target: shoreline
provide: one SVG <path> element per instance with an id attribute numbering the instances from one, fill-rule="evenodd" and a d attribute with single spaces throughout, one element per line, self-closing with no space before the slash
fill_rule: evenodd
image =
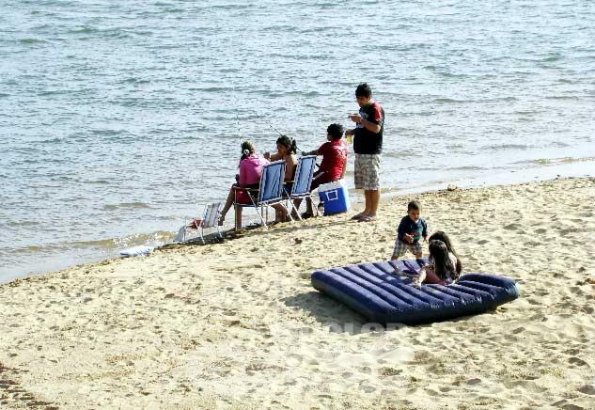
<path id="1" fill-rule="evenodd" d="M 309 277 L 314 269 L 389 258 L 397 224 L 412 195 L 391 198 L 382 203 L 377 223 L 346 222 L 347 215 L 308 219 L 295 228 L 286 224 L 276 225 L 265 233 L 257 229 L 222 244 L 168 247 L 143 258 L 115 259 L 17 280 L 0 287 L 4 308 L 0 314 L 0 379 L 12 381 L 1 400 L 2 408 L 19 408 L 26 397 L 63 409 L 107 407 L 200 408 L 404 408 L 423 409 L 551 407 L 589 408 L 595 393 L 595 382 L 592 377 L 595 366 L 595 323 L 593 303 L 595 250 L 589 241 L 595 229 L 592 200 L 595 196 L 595 178 L 573 178 L 485 188 L 431 192 L 414 196 L 422 202 L 422 214 L 432 229 L 447 231 L 464 263 L 465 272 L 490 272 L 514 278 L 521 288 L 521 298 L 486 314 L 420 326 L 405 326 L 383 332 L 371 332 L 364 318 L 311 288 Z"/>
<path id="2" fill-rule="evenodd" d="M 388 201 L 392 198 L 407 195 L 429 193 L 446 189 L 450 186 L 462 189 L 469 189 L 507 185 L 513 185 L 568 178 L 586 178 L 595 176 L 593 169 L 595 158 L 588 157 L 577 161 L 565 162 L 564 158 L 552 159 L 548 165 L 525 169 L 502 172 L 487 176 L 481 176 L 463 180 L 449 179 L 439 182 L 433 182 L 417 187 L 404 188 L 390 187 L 383 190 L 381 201 Z M 56 259 L 58 255 L 47 262 L 52 268 L 40 270 L 36 269 L 23 273 L 6 273 L 0 277 L 0 286 L 20 278 L 42 275 L 82 265 L 98 263 L 108 260 L 119 259 L 119 251 L 135 246 L 144 245 L 153 246 L 157 248 L 171 244 L 160 240 L 146 241 L 139 241 L 129 240 L 129 238 L 167 236 L 165 231 L 159 231 L 122 237 L 94 240 L 94 242 L 110 242 L 129 241 L 126 245 L 110 248 L 98 248 L 94 251 L 87 249 L 66 249 L 61 254 L 71 259 L 74 263 L 61 263 Z M 358 205 L 362 200 L 362 194 L 350 187 L 351 205 Z M 75 256 L 83 253 L 90 254 L 79 262 L 75 262 Z M 174 237 L 179 226 L 175 226 L 166 241 L 170 241 Z M 229 224 L 226 228 L 233 227 Z"/>

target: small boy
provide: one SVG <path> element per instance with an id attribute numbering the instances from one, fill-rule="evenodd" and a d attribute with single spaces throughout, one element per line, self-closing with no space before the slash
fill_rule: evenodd
<path id="1" fill-rule="evenodd" d="M 421 208 L 420 204 L 416 201 L 411 201 L 408 205 L 408 215 L 403 217 L 398 227 L 398 233 L 392 257 L 391 259 L 395 260 L 405 255 L 406 251 L 409 250 L 418 259 L 422 257 L 422 245 L 420 239 L 427 240 L 427 225 L 424 219 L 420 218 Z"/>

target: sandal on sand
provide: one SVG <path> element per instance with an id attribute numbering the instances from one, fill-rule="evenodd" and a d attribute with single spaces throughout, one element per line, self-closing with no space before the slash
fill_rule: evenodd
<path id="1" fill-rule="evenodd" d="M 352 220 L 356 220 L 358 221 L 364 217 L 365 217 L 363 213 L 359 213 L 350 218 Z"/>
<path id="2" fill-rule="evenodd" d="M 357 221 L 362 222 L 372 222 L 376 221 L 376 217 L 374 216 L 363 216 Z"/>

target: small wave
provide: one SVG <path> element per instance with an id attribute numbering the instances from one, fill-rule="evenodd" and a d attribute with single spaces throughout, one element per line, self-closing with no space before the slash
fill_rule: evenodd
<path id="1" fill-rule="evenodd" d="M 163 245 L 171 240 L 173 236 L 171 232 L 163 231 L 156 231 L 156 232 L 145 234 L 138 234 L 121 237 L 95 240 L 87 240 L 63 242 L 37 245 L 31 245 L 20 247 L 3 249 L 6 254 L 19 255 L 36 255 L 58 253 L 62 253 L 75 250 L 89 250 L 112 251 L 132 246 L 143 245 L 159 246 Z"/>
<path id="2" fill-rule="evenodd" d="M 530 145 L 520 144 L 502 144 L 500 145 L 492 145 L 484 147 L 484 149 L 491 150 L 491 151 L 508 150 L 514 150 L 514 149 L 518 150 L 530 148 Z"/>
<path id="3" fill-rule="evenodd" d="M 528 116 L 538 114 L 540 114 L 544 112 L 544 110 L 516 110 L 512 113 L 517 115 Z"/>
<path id="4" fill-rule="evenodd" d="M 579 158 L 573 157 L 563 157 L 559 158 L 544 158 L 528 160 L 519 161 L 514 164 L 523 164 L 544 165 L 550 165 L 563 164 L 584 162 L 595 161 L 595 157 L 583 157 Z"/>
<path id="5" fill-rule="evenodd" d="M 97 130 L 92 130 L 92 134 L 96 136 L 113 136 L 122 135 L 126 133 L 126 131 L 124 130 L 119 130 L 99 129 L 95 129 Z"/>
<path id="6" fill-rule="evenodd" d="M 38 220 L 34 219 L 29 219 L 31 220 L 24 220 L 10 221 L 6 222 L 6 226 L 10 228 L 13 227 L 19 228 L 26 227 L 30 227 L 39 226 L 43 224 L 43 223 Z"/>
<path id="7" fill-rule="evenodd" d="M 111 184 L 111 181 L 106 179 L 97 179 L 95 180 L 81 181 L 87 184 L 103 185 L 107 185 Z"/>
<path id="8" fill-rule="evenodd" d="M 69 140 L 66 140 L 68 139 L 57 137 L 53 138 L 37 141 L 38 144 L 50 144 L 61 143 Z"/>
<path id="9" fill-rule="evenodd" d="M 38 93 L 37 96 L 48 96 L 57 95 L 66 94 L 69 92 L 65 90 L 46 90 Z"/>
<path id="10" fill-rule="evenodd" d="M 475 171 L 487 169 L 485 168 L 480 166 L 466 165 L 468 166 L 464 166 L 452 167 L 446 168 L 446 170 L 453 171 Z"/>
<path id="11" fill-rule="evenodd" d="M 437 98 L 433 100 L 433 101 L 437 103 L 443 103 L 447 104 L 452 103 L 463 103 L 474 102 L 471 100 L 460 100 L 448 98 Z"/>
<path id="12" fill-rule="evenodd" d="M 81 27 L 74 29 L 68 31 L 69 34 L 86 34 L 98 32 L 99 30 L 95 28 L 87 26 L 82 26 L 84 27 Z"/>
<path id="13" fill-rule="evenodd" d="M 79 28 L 73 29 L 68 31 L 68 34 L 73 34 L 77 35 L 84 34 L 96 34 L 100 33 L 102 36 L 114 38 L 127 38 L 132 36 L 124 29 L 117 28 L 103 29 L 88 26 L 84 26 Z"/>
<path id="14" fill-rule="evenodd" d="M 47 43 L 47 41 L 42 39 L 34 38 L 24 38 L 19 40 L 19 42 L 22 44 L 38 44 Z"/>
<path id="15" fill-rule="evenodd" d="M 383 157 L 390 158 L 400 158 L 415 157 L 419 157 L 423 155 L 423 153 L 412 150 L 404 150 L 394 152 L 396 151 L 385 152 L 383 153 Z M 422 155 L 419 154 L 421 153 Z"/>
<path id="16" fill-rule="evenodd" d="M 146 84 L 150 83 L 150 80 L 142 79 L 134 77 L 132 77 L 120 81 L 121 84 L 131 83 L 134 84 Z"/>
<path id="17" fill-rule="evenodd" d="M 108 204 L 103 206 L 104 211 L 105 210 L 127 209 L 141 209 L 143 208 L 148 209 L 152 208 L 150 205 L 142 202 L 132 202 L 130 203 Z"/>
<path id="18" fill-rule="evenodd" d="M 108 249 L 121 248 L 140 245 L 146 245 L 159 246 L 164 244 L 172 238 L 172 233 L 167 231 L 157 231 L 152 233 L 142 234 L 137 234 L 116 238 L 103 239 L 97 240 L 68 242 L 60 245 L 66 249 L 79 248 L 91 248 Z"/>
<path id="19" fill-rule="evenodd" d="M 545 99 L 552 100 L 575 100 L 577 101 L 581 99 L 577 96 L 546 96 Z"/>
<path id="20" fill-rule="evenodd" d="M 229 92 L 234 91 L 233 87 L 232 87 L 231 87 L 209 86 L 211 87 L 195 87 L 189 88 L 189 91 L 208 92 L 220 93 L 225 92 Z"/>
<path id="21" fill-rule="evenodd" d="M 275 33 L 292 33 L 298 30 L 296 28 L 295 26 L 285 25 L 276 25 L 274 26 L 265 27 L 261 30 L 265 32 L 271 31 Z"/>
<path id="22" fill-rule="evenodd" d="M 552 53 L 548 55 L 541 61 L 548 62 L 553 62 L 561 60 L 563 57 L 561 53 Z"/>
<path id="23" fill-rule="evenodd" d="M 171 7 L 167 7 L 163 9 L 162 12 L 169 13 L 173 13 L 171 14 L 178 13 L 182 13 L 186 11 L 186 10 L 182 8 Z"/>
<path id="24" fill-rule="evenodd" d="M 450 71 L 448 67 L 432 65 L 428 65 L 423 67 L 423 68 L 436 74 L 444 77 L 451 78 L 463 78 L 468 77 L 468 75 L 459 73 L 455 73 L 451 72 Z"/>
<path id="25" fill-rule="evenodd" d="M 209 5 L 209 8 L 218 9 L 229 10 L 233 10 L 237 9 L 238 10 L 242 10 L 255 7 L 253 4 L 223 4 L 221 5 Z"/>

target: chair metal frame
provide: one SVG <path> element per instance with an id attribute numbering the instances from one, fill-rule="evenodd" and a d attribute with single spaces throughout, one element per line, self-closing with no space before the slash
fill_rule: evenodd
<path id="1" fill-rule="evenodd" d="M 279 204 L 289 211 L 284 201 L 283 193 L 284 189 L 284 181 L 286 166 L 285 162 L 281 160 L 267 164 L 263 167 L 260 181 L 259 188 L 254 188 L 234 187 L 234 212 L 238 207 L 245 208 L 256 208 L 261 222 L 264 228 L 268 230 L 268 211 L 266 214 L 266 221 L 263 212 L 273 205 Z M 237 198 L 237 193 L 243 191 L 249 195 L 251 203 L 247 204 L 238 203 Z M 275 168 L 279 168 L 279 173 L 276 180 L 270 180 L 268 176 L 270 168 Z M 272 193 L 266 198 L 265 194 L 269 193 L 268 184 L 274 184 Z M 238 230 L 238 222 L 236 217 L 235 225 L 235 229 Z"/>
<path id="2" fill-rule="evenodd" d="M 296 199 L 302 199 L 311 197 L 311 187 L 313 179 L 314 170 L 316 166 L 317 155 L 306 155 L 299 158 L 296 168 L 294 180 L 290 192 L 284 192 L 289 202 L 291 208 L 296 214 L 299 220 L 303 220 L 293 202 Z M 302 186 L 302 177 L 307 177 L 307 181 L 304 189 Z M 308 162 L 310 162 L 310 168 L 305 167 Z"/>

